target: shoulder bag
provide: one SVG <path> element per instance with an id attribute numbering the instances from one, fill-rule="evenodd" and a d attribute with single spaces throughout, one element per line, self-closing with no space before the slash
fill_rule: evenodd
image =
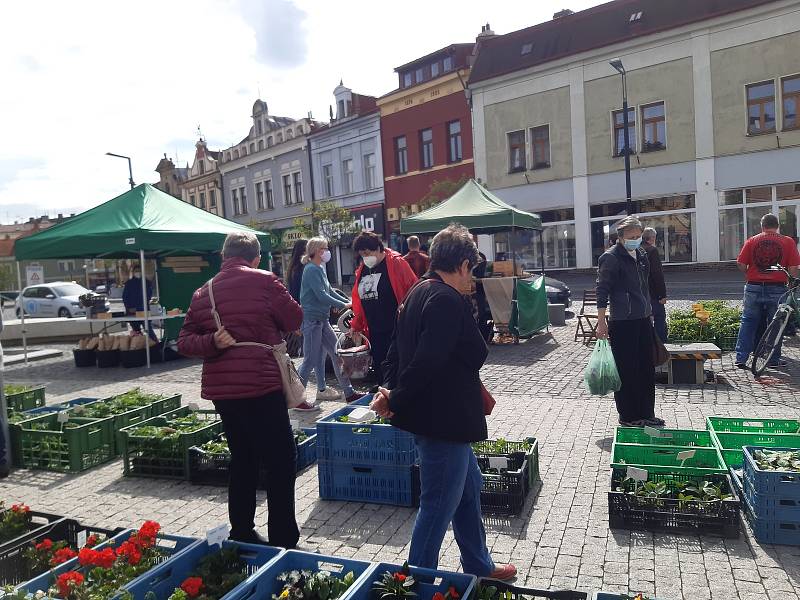
<path id="1" fill-rule="evenodd" d="M 279 368 L 287 408 L 294 408 L 305 402 L 305 388 L 291 358 L 287 352 L 286 341 L 276 345 L 271 345 L 254 342 L 236 342 L 233 346 L 255 346 L 263 348 L 271 352 Z M 218 330 L 223 327 L 216 305 L 213 290 L 213 277 L 208 283 L 208 290 L 212 313 Z"/>

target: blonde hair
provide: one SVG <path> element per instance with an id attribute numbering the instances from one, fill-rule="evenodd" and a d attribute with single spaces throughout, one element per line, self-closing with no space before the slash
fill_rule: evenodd
<path id="1" fill-rule="evenodd" d="M 301 261 L 303 265 L 310 263 L 312 259 L 317 253 L 321 249 L 328 245 L 328 240 L 323 237 L 314 237 L 308 240 L 305 253 L 302 258 Z"/>

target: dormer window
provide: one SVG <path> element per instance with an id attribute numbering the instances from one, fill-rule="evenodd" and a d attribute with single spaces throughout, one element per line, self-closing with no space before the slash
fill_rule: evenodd
<path id="1" fill-rule="evenodd" d="M 204 161 L 201 159 L 199 162 L 199 174 L 202 175 L 205 173 L 205 168 Z"/>
<path id="2" fill-rule="evenodd" d="M 294 136 L 293 130 L 292 129 L 288 129 L 286 133 L 286 139 L 292 139 Z"/>
<path id="3" fill-rule="evenodd" d="M 453 67 L 453 61 L 452 57 L 448 56 L 448 57 L 444 58 L 443 64 L 443 68 L 444 72 L 452 71 Z"/>
<path id="4" fill-rule="evenodd" d="M 531 43 L 524 43 L 521 49 L 521 55 L 526 55 L 531 53 L 533 48 L 533 44 Z"/>
<path id="5" fill-rule="evenodd" d="M 629 23 L 635 23 L 640 21 L 644 12 L 640 11 L 632 13 L 629 19 Z"/>
<path id="6" fill-rule="evenodd" d="M 347 116 L 345 112 L 345 101 L 343 100 L 338 100 L 337 105 L 337 119 L 341 119 Z"/>
<path id="7" fill-rule="evenodd" d="M 410 87 L 412 84 L 412 76 L 410 72 L 407 72 L 403 74 L 403 87 Z"/>

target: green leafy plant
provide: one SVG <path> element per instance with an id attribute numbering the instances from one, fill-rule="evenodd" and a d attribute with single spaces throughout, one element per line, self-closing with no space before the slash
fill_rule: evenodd
<path id="1" fill-rule="evenodd" d="M 794 450 L 785 451 L 767 450 L 754 450 L 753 457 L 759 469 L 766 471 L 800 472 L 800 451 Z"/>
<path id="2" fill-rule="evenodd" d="M 418 595 L 414 591 L 416 582 L 410 571 L 409 565 L 406 561 L 400 570 L 394 573 L 387 571 L 382 575 L 380 580 L 374 583 L 372 590 L 374 596 L 380 600 L 397 600 L 403 598 L 415 597 Z"/>
<path id="3" fill-rule="evenodd" d="M 0 542 L 4 542 L 8 540 L 13 539 L 29 531 L 31 524 L 31 519 L 30 508 L 26 505 L 19 503 L 13 505 L 3 513 L 0 519 Z M 4 503 L 0 500 L 0 510 L 4 509 Z"/>
<path id="4" fill-rule="evenodd" d="M 167 600 L 185 600 L 189 599 L 206 600 L 217 600 L 224 596 L 244 581 L 247 577 L 247 564 L 243 561 L 235 547 L 229 547 L 214 552 L 201 559 L 196 568 L 189 577 L 185 578 L 180 587 L 176 588 Z"/>
<path id="5" fill-rule="evenodd" d="M 340 578 L 327 571 L 294 570 L 282 573 L 277 577 L 277 581 L 283 583 L 282 591 L 272 596 L 272 600 L 336 600 L 355 582 L 355 574 L 351 571 Z"/>

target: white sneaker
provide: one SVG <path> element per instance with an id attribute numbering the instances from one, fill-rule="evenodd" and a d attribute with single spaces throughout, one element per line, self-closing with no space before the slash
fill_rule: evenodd
<path id="1" fill-rule="evenodd" d="M 324 401 L 330 401 L 337 400 L 341 398 L 341 393 L 331 388 L 327 388 L 324 390 L 317 392 L 316 399 L 317 402 Z"/>

